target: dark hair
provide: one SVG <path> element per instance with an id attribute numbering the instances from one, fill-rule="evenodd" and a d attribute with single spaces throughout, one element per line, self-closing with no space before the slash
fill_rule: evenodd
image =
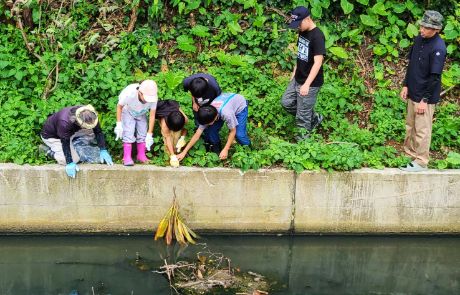
<path id="1" fill-rule="evenodd" d="M 90 110 L 83 110 L 79 115 L 80 118 L 84 123 L 89 124 L 93 124 L 97 119 L 97 114 Z"/>
<path id="2" fill-rule="evenodd" d="M 197 121 L 198 119 L 199 124 L 204 125 L 210 124 L 216 117 L 218 114 L 217 110 L 214 106 L 210 105 L 208 106 L 204 106 L 199 108 L 197 116 Z"/>
<path id="3" fill-rule="evenodd" d="M 197 98 L 201 98 L 204 95 L 208 88 L 208 83 L 205 78 L 199 77 L 197 78 L 195 78 L 191 81 L 189 89 L 193 97 Z"/>
<path id="4" fill-rule="evenodd" d="M 185 118 L 183 114 L 179 111 L 174 111 L 169 114 L 166 119 L 166 124 L 169 129 L 176 132 L 182 130 L 185 124 Z"/>

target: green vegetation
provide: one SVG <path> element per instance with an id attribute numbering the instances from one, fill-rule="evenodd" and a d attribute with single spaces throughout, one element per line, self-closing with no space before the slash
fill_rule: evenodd
<path id="1" fill-rule="evenodd" d="M 159 84 L 161 98 L 172 98 L 180 101 L 187 114 L 191 116 L 191 99 L 183 90 L 180 82 L 185 76 L 198 71 L 207 71 L 217 78 L 223 91 L 242 93 L 249 101 L 249 133 L 254 143 L 253 149 L 234 145 L 227 161 L 221 162 L 215 154 L 206 153 L 202 143 L 196 146 L 181 164 L 207 167 L 222 166 L 238 167 L 244 170 L 280 166 L 298 171 L 322 168 L 338 170 L 348 170 L 363 167 L 397 167 L 407 161 L 401 150 L 405 129 L 405 104 L 398 98 L 406 64 L 405 57 L 418 29 L 416 22 L 427 8 L 438 10 L 445 16 L 445 26 L 442 35 L 448 46 L 448 59 L 442 81 L 445 92 L 435 114 L 432 145 L 432 167 L 447 168 L 460 168 L 460 93 L 458 85 L 460 81 L 460 4 L 454 0 L 415 1 L 377 0 L 316 0 L 302 1 L 260 0 L 162 0 L 51 1 L 26 0 L 22 1 L 1 1 L 0 6 L 0 123 L 2 131 L 0 139 L 0 162 L 41 164 L 47 160 L 38 154 L 39 132 L 48 115 L 66 106 L 91 103 L 98 109 L 109 147 L 114 159 L 121 159 L 121 143 L 114 141 L 115 109 L 119 92 L 131 82 L 151 77 Z M 296 32 L 286 30 L 285 13 L 295 6 L 307 4 L 326 36 L 328 52 L 325 65 L 326 82 L 320 93 L 317 108 L 325 117 L 321 129 L 309 139 L 298 144 L 293 143 L 295 132 L 294 118 L 282 110 L 280 100 L 295 61 Z M 150 156 L 154 165 L 166 165 L 168 159 L 159 143 Z M 155 142 L 162 142 L 157 129 Z M 193 121 L 188 127 L 193 130 Z"/>

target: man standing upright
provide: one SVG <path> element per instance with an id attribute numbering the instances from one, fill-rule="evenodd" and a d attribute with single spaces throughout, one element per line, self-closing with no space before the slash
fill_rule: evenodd
<path id="1" fill-rule="evenodd" d="M 314 111 L 317 96 L 324 81 L 322 63 L 326 53 L 325 44 L 325 38 L 323 33 L 315 24 L 310 15 L 310 11 L 306 7 L 300 6 L 291 11 L 291 21 L 288 28 L 299 30 L 297 62 L 292 73 L 290 82 L 282 98 L 281 103 L 284 108 L 290 113 L 296 116 L 296 123 L 302 133 L 295 138 L 299 141 L 309 136 L 310 132 L 321 123 L 323 117 Z"/>
<path id="2" fill-rule="evenodd" d="M 446 56 L 446 47 L 444 42 L 439 35 L 442 25 L 443 17 L 438 11 L 426 11 L 420 23 L 420 34 L 415 38 L 414 43 L 408 55 L 409 62 L 403 87 L 400 95 L 403 100 L 407 102 L 406 133 L 404 144 L 405 152 L 414 160 L 401 170 L 412 172 L 426 171 L 429 160 L 429 150 L 431 141 L 432 121 L 436 103 L 440 101 L 441 83 L 441 76 Z"/>

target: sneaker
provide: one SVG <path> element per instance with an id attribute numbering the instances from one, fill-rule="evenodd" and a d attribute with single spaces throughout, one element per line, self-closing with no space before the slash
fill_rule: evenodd
<path id="1" fill-rule="evenodd" d="M 410 172 L 420 172 L 428 170 L 428 168 L 420 165 L 414 161 L 413 161 L 407 165 L 407 166 L 403 168 L 399 168 L 403 171 Z"/>
<path id="2" fill-rule="evenodd" d="M 311 123 L 312 130 L 316 128 L 320 125 L 323 120 L 324 117 L 320 114 L 319 113 L 315 113 L 312 124 Z"/>
<path id="3" fill-rule="evenodd" d="M 52 159 L 53 159 L 54 153 L 48 146 L 44 144 L 40 144 L 38 148 L 39 152 L 40 153 L 44 154 L 47 158 Z"/>

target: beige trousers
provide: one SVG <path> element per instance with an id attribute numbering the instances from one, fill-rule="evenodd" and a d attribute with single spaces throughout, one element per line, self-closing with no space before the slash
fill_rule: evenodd
<path id="1" fill-rule="evenodd" d="M 427 109 L 424 114 L 417 114 L 416 110 L 418 103 L 411 101 L 413 100 L 408 99 L 406 123 L 406 134 L 404 144 L 404 151 L 418 164 L 424 167 L 428 166 L 429 158 L 429 151 L 431 142 L 432 126 L 433 116 L 435 108 L 435 104 L 428 104 Z"/>

